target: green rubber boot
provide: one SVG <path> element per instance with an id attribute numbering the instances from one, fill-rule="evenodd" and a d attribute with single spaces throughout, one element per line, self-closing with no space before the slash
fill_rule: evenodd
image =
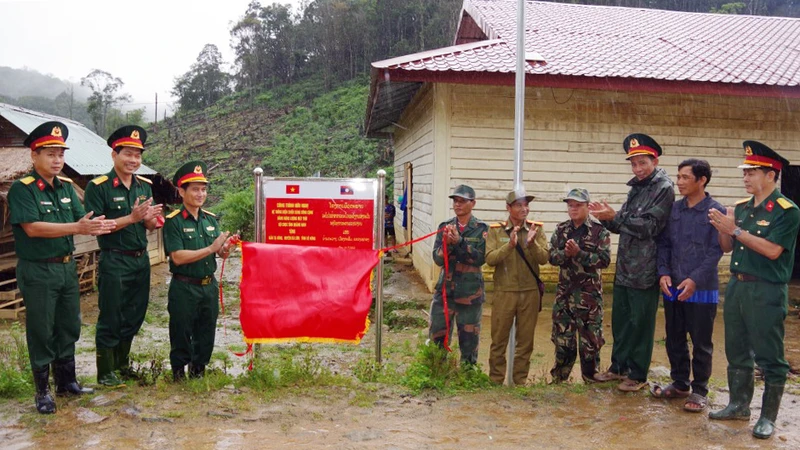
<path id="1" fill-rule="evenodd" d="M 121 341 L 115 349 L 115 365 L 120 374 L 123 379 L 137 379 L 136 374 L 130 369 L 130 358 L 129 358 L 132 341 Z"/>
<path id="2" fill-rule="evenodd" d="M 753 436 L 760 439 L 766 439 L 771 437 L 774 431 L 778 412 L 784 390 L 784 384 L 771 384 L 767 383 L 762 397 L 762 407 L 760 417 L 753 429 Z"/>
<path id="3" fill-rule="evenodd" d="M 124 386 L 124 384 L 117 376 L 115 372 L 115 349 L 111 348 L 96 348 L 97 380 L 99 384 L 109 387 L 117 387 Z"/>
<path id="4" fill-rule="evenodd" d="M 754 389 L 754 377 L 753 370 L 741 369 L 728 369 L 728 382 L 730 393 L 729 404 L 722 410 L 709 413 L 709 418 L 715 420 L 740 420 L 749 421 L 751 412 L 749 406 L 752 400 Z"/>

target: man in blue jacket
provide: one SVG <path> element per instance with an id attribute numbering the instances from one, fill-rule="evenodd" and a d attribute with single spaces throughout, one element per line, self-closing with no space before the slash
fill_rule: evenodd
<path id="1" fill-rule="evenodd" d="M 718 302 L 718 265 L 723 253 L 718 241 L 718 232 L 708 221 L 708 213 L 712 208 L 724 213 L 726 209 L 704 191 L 711 178 L 711 169 L 707 160 L 687 159 L 678 166 L 677 185 L 682 198 L 674 203 L 666 227 L 657 240 L 659 285 L 663 294 L 666 325 L 666 350 L 670 362 L 672 383 L 665 387 L 654 385 L 650 391 L 655 398 L 685 398 L 684 409 L 691 412 L 702 412 L 707 406 L 708 381 L 711 375 L 713 346 L 712 337 Z M 691 338 L 693 353 L 690 359 L 687 335 Z M 694 378 L 690 384 L 690 370 Z"/>

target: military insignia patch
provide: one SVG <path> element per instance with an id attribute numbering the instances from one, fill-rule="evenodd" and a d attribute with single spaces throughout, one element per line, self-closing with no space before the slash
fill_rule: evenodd
<path id="1" fill-rule="evenodd" d="M 215 229 L 215 227 L 213 226 L 207 226 L 206 229 L 208 231 L 214 231 Z"/>
<path id="2" fill-rule="evenodd" d="M 759 226 L 767 226 L 771 223 L 765 220 L 761 220 L 756 223 Z"/>
<path id="3" fill-rule="evenodd" d="M 486 239 L 488 234 L 488 233 L 484 231 L 482 235 L 484 239 Z"/>
<path id="4" fill-rule="evenodd" d="M 138 130 L 133 130 L 130 137 L 134 139 L 140 139 L 140 134 Z"/>
<path id="5" fill-rule="evenodd" d="M 116 176 L 113 180 L 112 185 L 113 183 L 113 187 L 118 187 L 120 183 L 119 179 Z"/>
<path id="6" fill-rule="evenodd" d="M 633 148 L 641 146 L 636 138 L 632 138 L 629 143 L 629 148 Z"/>
<path id="7" fill-rule="evenodd" d="M 71 203 L 71 198 L 67 197 L 60 199 L 62 203 Z"/>
<path id="8" fill-rule="evenodd" d="M 774 208 L 774 202 L 770 200 L 766 203 L 765 208 L 768 212 L 772 212 L 772 211 Z"/>
<path id="9" fill-rule="evenodd" d="M 42 192 L 45 188 L 45 183 L 42 181 L 44 180 L 38 179 L 36 183 L 37 186 Z"/>
<path id="10" fill-rule="evenodd" d="M 194 168 L 194 173 L 198 174 L 202 174 L 202 166 L 198 165 Z"/>
<path id="11" fill-rule="evenodd" d="M 52 136 L 61 137 L 62 137 L 62 131 L 60 127 L 58 126 L 56 126 L 52 129 L 51 134 Z"/>
<path id="12" fill-rule="evenodd" d="M 752 148 L 750 146 L 746 146 L 745 149 L 745 155 L 748 156 L 752 156 L 753 154 Z"/>

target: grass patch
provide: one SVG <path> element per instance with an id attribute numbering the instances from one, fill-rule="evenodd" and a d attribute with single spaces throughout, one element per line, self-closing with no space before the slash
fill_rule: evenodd
<path id="1" fill-rule="evenodd" d="M 0 343 L 0 398 L 22 398 L 32 396 L 35 390 L 30 366 L 24 328 L 16 322 L 11 325 L 8 338 Z"/>
<path id="2" fill-rule="evenodd" d="M 423 342 L 419 346 L 415 359 L 408 368 L 400 383 L 416 394 L 426 390 L 433 390 L 448 394 L 474 391 L 478 389 L 489 388 L 492 384 L 488 376 L 483 373 L 479 365 L 461 365 L 458 351 L 448 352 L 434 343 Z"/>

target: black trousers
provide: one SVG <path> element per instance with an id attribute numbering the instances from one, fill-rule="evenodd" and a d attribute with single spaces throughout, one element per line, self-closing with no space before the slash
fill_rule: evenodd
<path id="1" fill-rule="evenodd" d="M 713 343 L 712 339 L 714 323 L 717 311 L 717 303 L 693 303 L 664 300 L 664 307 L 666 323 L 666 349 L 671 367 L 671 377 L 675 386 L 682 390 L 688 390 L 690 386 L 693 392 L 706 397 L 708 391 L 708 382 L 712 369 L 712 363 Z M 690 359 L 687 335 L 691 340 L 693 353 Z M 690 384 L 690 369 L 693 376 Z"/>

